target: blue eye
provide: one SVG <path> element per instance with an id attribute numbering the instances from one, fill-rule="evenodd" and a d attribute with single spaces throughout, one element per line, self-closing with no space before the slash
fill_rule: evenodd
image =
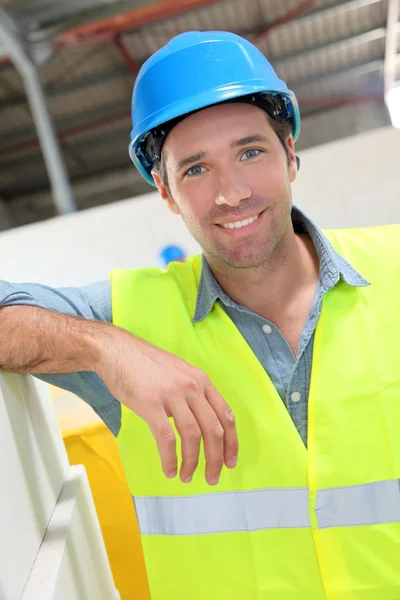
<path id="1" fill-rule="evenodd" d="M 258 155 L 259 155 L 261 151 L 258 149 L 249 149 L 245 151 L 241 159 L 242 160 L 247 160 L 253 158 Z"/>
<path id="2" fill-rule="evenodd" d="M 204 172 L 204 167 L 203 167 L 199 165 L 196 165 L 192 167 L 186 172 L 186 175 L 193 176 L 199 175 Z"/>

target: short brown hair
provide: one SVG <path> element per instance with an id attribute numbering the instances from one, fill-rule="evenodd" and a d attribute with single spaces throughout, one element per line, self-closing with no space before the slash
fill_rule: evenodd
<path id="1" fill-rule="evenodd" d="M 273 118 L 265 112 L 269 123 L 279 139 L 285 151 L 287 157 L 288 163 L 290 162 L 288 144 L 287 146 L 287 141 L 292 132 L 292 128 L 290 124 L 287 120 L 280 116 Z M 162 150 L 161 155 L 161 159 L 154 162 L 152 169 L 160 178 L 169 193 L 170 191 L 167 171 L 166 168 L 166 161 L 165 150 Z"/>

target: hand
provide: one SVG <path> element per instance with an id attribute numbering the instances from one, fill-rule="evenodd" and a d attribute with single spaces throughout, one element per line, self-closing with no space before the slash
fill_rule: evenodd
<path id="1" fill-rule="evenodd" d="M 229 468 L 236 467 L 238 452 L 238 442 L 234 416 L 226 402 L 214 387 L 205 373 L 170 353 L 160 349 L 115 327 L 112 338 L 104 346 L 97 371 L 104 381 L 111 393 L 121 402 L 147 422 L 156 441 L 164 473 L 169 478 L 176 477 L 178 469 L 175 434 L 168 417 L 172 417 L 182 442 L 182 461 L 180 473 L 181 482 L 189 483 L 198 464 L 201 439 L 203 439 L 206 462 L 205 480 L 211 485 L 217 485 L 224 464 Z"/>

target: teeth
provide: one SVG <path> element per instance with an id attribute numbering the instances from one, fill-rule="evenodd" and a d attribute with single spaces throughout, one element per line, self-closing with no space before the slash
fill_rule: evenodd
<path id="1" fill-rule="evenodd" d="M 259 216 L 258 214 L 247 219 L 240 221 L 239 221 L 232 223 L 223 224 L 222 227 L 227 228 L 233 229 L 236 228 L 240 228 L 248 225 L 254 222 Z"/>

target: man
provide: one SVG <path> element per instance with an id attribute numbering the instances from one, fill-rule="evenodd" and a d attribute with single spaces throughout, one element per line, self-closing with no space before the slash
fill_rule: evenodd
<path id="1" fill-rule="evenodd" d="M 280 81 L 264 56 L 246 40 L 226 32 L 190 32 L 175 38 L 144 64 L 135 83 L 132 106 L 134 125 L 129 153 L 142 175 L 156 186 L 172 211 L 180 215 L 205 254 L 170 266 L 166 272 L 153 269 L 113 271 L 111 281 L 77 289 L 54 290 L 42 286 L 2 284 L 0 318 L 0 365 L 3 369 L 34 374 L 74 392 L 91 404 L 116 435 L 139 521 L 152 598 L 178 600 L 394 600 L 400 596 L 400 375 L 396 341 L 400 335 L 398 314 L 399 230 L 395 227 L 322 233 L 300 210 L 292 208 L 291 183 L 298 173 L 294 144 L 300 121 L 295 95 Z"/>

